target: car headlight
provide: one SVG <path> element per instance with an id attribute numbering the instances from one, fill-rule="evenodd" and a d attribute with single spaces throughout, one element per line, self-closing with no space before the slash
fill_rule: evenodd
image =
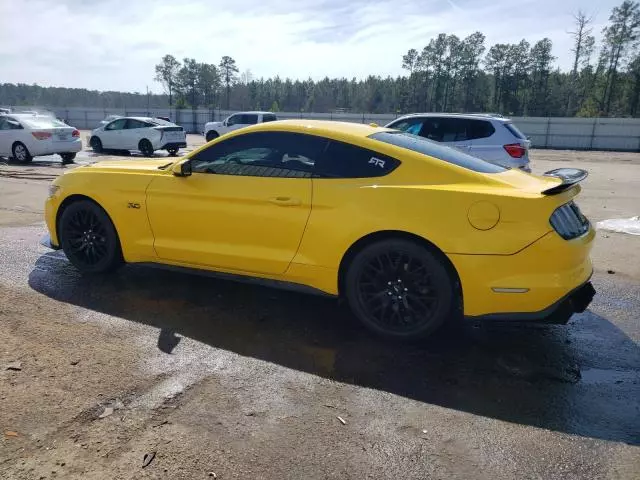
<path id="1" fill-rule="evenodd" d="M 56 195 L 60 188 L 58 185 L 51 184 L 50 186 L 49 184 L 49 197 L 52 197 Z"/>

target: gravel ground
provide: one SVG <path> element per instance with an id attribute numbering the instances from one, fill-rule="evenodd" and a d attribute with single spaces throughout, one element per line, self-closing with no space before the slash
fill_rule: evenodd
<path id="1" fill-rule="evenodd" d="M 567 326 L 470 324 L 455 334 L 441 334 L 422 345 L 398 346 L 372 339 L 354 325 L 348 312 L 331 300 L 138 266 L 128 266 L 111 277 L 82 278 L 59 252 L 50 252 L 36 243 L 43 233 L 42 206 L 49 180 L 64 171 L 56 158 L 38 160 L 28 167 L 0 164 L 0 356 L 0 479 L 30 479 L 239 478 L 243 479 L 388 478 L 398 479 L 451 478 L 591 478 L 634 479 L 640 469 L 640 237 L 599 231 L 594 253 L 596 297 L 589 311 L 575 316 Z M 592 220 L 640 215 L 640 153 L 533 151 L 532 157 L 537 173 L 568 163 L 591 171 L 578 203 Z M 99 159 L 88 151 L 78 157 L 79 165 Z M 202 137 L 192 136 L 190 146 L 202 142 Z"/>

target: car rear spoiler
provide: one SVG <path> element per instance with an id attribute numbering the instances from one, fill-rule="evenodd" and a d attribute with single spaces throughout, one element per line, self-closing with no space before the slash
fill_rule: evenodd
<path id="1" fill-rule="evenodd" d="M 561 179 L 562 183 L 541 192 L 546 195 L 553 195 L 564 191 L 570 188 L 574 185 L 584 180 L 588 176 L 588 172 L 584 170 L 571 168 L 559 168 L 544 173 L 543 176 L 555 177 Z"/>

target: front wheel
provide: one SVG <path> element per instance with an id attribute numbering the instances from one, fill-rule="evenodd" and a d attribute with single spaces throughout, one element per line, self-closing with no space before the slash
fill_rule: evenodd
<path id="1" fill-rule="evenodd" d="M 118 236 L 115 228 L 106 212 L 97 204 L 89 200 L 80 200 L 66 207 L 61 215 L 58 228 L 62 249 L 71 263 L 79 270 L 84 273 L 102 273 L 114 270 L 123 263 L 123 259 Z"/>
<path id="2" fill-rule="evenodd" d="M 207 142 L 211 141 L 215 139 L 219 136 L 217 132 L 213 131 L 208 131 L 206 134 L 206 140 Z"/>
<path id="3" fill-rule="evenodd" d="M 453 312 L 455 295 L 454 282 L 444 261 L 439 254 L 417 243 L 402 239 L 391 239 L 373 243 L 357 253 L 347 270 L 345 280 L 346 296 L 352 310 L 356 316 L 365 326 L 378 335 L 401 340 L 411 340 L 427 337 L 441 327 Z"/>
<path id="4" fill-rule="evenodd" d="M 76 153 L 68 152 L 66 153 L 61 153 L 60 155 L 62 159 L 62 163 L 64 164 L 68 164 L 73 163 L 74 160 L 76 156 Z"/>
<path id="5" fill-rule="evenodd" d="M 31 162 L 33 158 L 26 146 L 20 142 L 16 142 L 12 148 L 12 154 L 14 159 L 19 162 L 23 163 L 27 163 Z"/>
<path id="6" fill-rule="evenodd" d="M 90 141 L 90 145 L 95 153 L 101 153 L 103 150 L 102 142 L 99 138 L 94 136 L 95 137 L 91 137 Z"/>
<path id="7" fill-rule="evenodd" d="M 153 146 L 152 145 L 150 141 L 146 139 L 144 139 L 139 142 L 139 146 L 138 146 L 140 151 L 144 156 L 149 157 L 153 156 L 154 152 Z"/>

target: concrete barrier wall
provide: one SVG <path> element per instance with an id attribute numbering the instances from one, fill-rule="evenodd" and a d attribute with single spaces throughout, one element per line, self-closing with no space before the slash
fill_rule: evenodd
<path id="1" fill-rule="evenodd" d="M 524 134 L 531 138 L 534 148 L 547 148 L 591 150 L 640 151 L 640 118 L 604 118 L 512 117 L 513 121 Z M 100 121 L 109 115 L 144 116 L 164 116 L 181 125 L 190 133 L 202 133 L 206 122 L 223 120 L 234 111 L 199 109 L 195 110 L 159 109 L 125 109 L 67 108 L 54 108 L 55 114 L 77 128 L 82 129 L 92 129 L 97 127 Z M 281 119 L 302 118 L 331 120 L 362 123 L 376 123 L 383 126 L 398 116 L 390 114 L 341 113 L 278 112 L 277 116 Z"/>

